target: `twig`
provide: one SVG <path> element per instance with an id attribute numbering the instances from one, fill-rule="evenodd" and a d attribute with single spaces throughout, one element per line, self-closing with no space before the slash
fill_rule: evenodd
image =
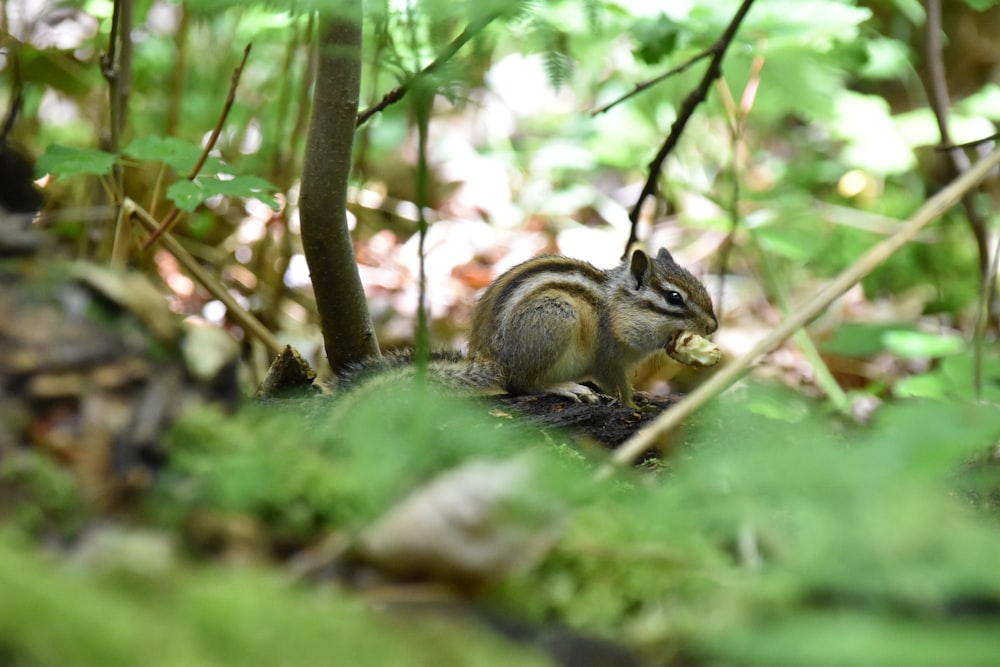
<path id="1" fill-rule="evenodd" d="M 975 360 L 973 384 L 976 398 L 981 400 L 983 387 L 983 363 L 986 334 L 987 322 L 990 305 L 989 300 L 992 294 L 992 290 L 981 290 L 974 336 L 974 356 Z M 995 285 L 1000 267 L 1000 237 L 998 235 L 993 253 L 993 257 L 986 276 L 986 283 L 991 286 Z"/>
<path id="2" fill-rule="evenodd" d="M 759 356 L 772 350 L 796 331 L 816 318 L 832 303 L 918 234 L 926 226 L 953 206 L 1000 164 L 1000 149 L 976 162 L 971 168 L 933 196 L 892 236 L 884 240 L 847 268 L 817 294 L 738 359 L 726 365 L 682 401 L 658 417 L 615 451 L 609 463 L 600 469 L 598 476 L 602 478 L 609 476 L 616 466 L 628 464 L 656 443 L 658 438 L 676 427 L 711 399 L 742 377 Z"/>
<path id="3" fill-rule="evenodd" d="M 263 343 L 272 357 L 276 356 L 284 347 L 272 333 L 255 317 L 239 304 L 225 287 L 218 282 L 183 246 L 179 241 L 168 233 L 164 233 L 161 242 L 186 270 L 212 295 L 226 306 L 228 315 L 242 327 L 247 333 Z M 123 213 L 128 216 L 134 215 L 144 227 L 151 231 L 157 229 L 159 222 L 133 200 L 126 197 L 123 206 Z"/>
<path id="4" fill-rule="evenodd" d="M 942 46 L 941 39 L 942 29 L 940 0 L 927 0 L 926 5 L 927 12 L 925 50 L 925 55 L 928 67 L 928 97 L 939 131 L 941 143 L 946 145 L 951 143 L 948 125 L 949 110 L 951 105 L 947 85 L 944 65 L 942 59 Z M 981 288 L 990 289 L 984 283 L 989 264 L 989 246 L 986 222 L 975 206 L 975 202 L 970 191 L 963 199 L 962 203 L 977 247 L 979 263 L 979 276 Z M 947 151 L 955 176 L 959 175 L 968 169 L 970 165 L 969 157 L 960 149 Z"/>
<path id="5" fill-rule="evenodd" d="M 435 93 L 422 87 L 411 98 L 411 102 L 417 122 L 418 136 L 417 184 L 418 240 L 418 251 L 419 273 L 418 279 L 419 295 L 415 341 L 415 356 L 418 378 L 424 379 L 430 356 L 430 340 L 428 328 L 426 264 L 426 242 L 428 230 L 427 210 L 430 204 L 429 187 L 428 146 L 429 123 Z"/>
<path id="6" fill-rule="evenodd" d="M 990 142 L 994 142 L 1000 139 L 1000 132 L 998 132 L 983 138 L 958 144 L 942 143 L 933 148 L 937 152 L 951 151 L 957 149 L 962 149 L 975 148 L 982 144 Z"/>
<path id="7" fill-rule="evenodd" d="M 17 50 L 11 49 L 10 54 L 13 81 L 11 97 L 8 103 L 8 107 L 0 132 L 0 154 L 3 151 L 8 137 L 10 136 L 17 117 L 20 112 L 23 101 L 23 93 L 20 70 L 20 64 Z"/>
<path id="8" fill-rule="evenodd" d="M 182 0 L 177 9 L 180 14 L 180 21 L 174 33 L 174 45 L 176 54 L 170 84 L 170 91 L 165 126 L 165 136 L 174 136 L 180 121 L 181 102 L 184 96 L 184 76 L 189 49 L 190 15 L 187 2 Z"/>
<path id="9" fill-rule="evenodd" d="M 101 72 L 109 84 L 110 150 L 117 158 L 112 167 L 113 200 L 117 213 L 111 253 L 112 262 L 123 262 L 124 249 L 123 242 L 127 237 L 128 223 L 121 215 L 121 202 L 124 196 L 124 179 L 121 161 L 121 144 L 124 130 L 130 82 L 131 54 L 132 0 L 115 0 L 107 54 L 101 58 Z"/>
<path id="10" fill-rule="evenodd" d="M 417 80 L 431 74 L 454 56 L 458 50 L 479 33 L 490 23 L 501 15 L 502 11 L 494 11 L 467 26 L 432 62 L 401 84 L 384 95 L 378 103 L 358 113 L 356 126 L 359 127 L 369 120 L 372 116 L 402 99 Z"/>
<path id="11" fill-rule="evenodd" d="M 199 159 L 185 179 L 192 182 L 197 176 L 215 145 L 230 111 L 235 101 L 236 90 L 251 49 L 251 44 L 247 43 L 240 63 L 233 73 L 230 88 L 220 117 L 207 142 Z M 142 247 L 142 251 L 146 251 L 159 240 L 161 236 L 169 230 L 179 215 L 179 210 L 175 205 L 161 224 L 147 239 Z"/>
<path id="12" fill-rule="evenodd" d="M 630 235 L 625 247 L 625 256 L 637 238 L 637 224 L 642 206 L 647 198 L 653 194 L 665 159 L 676 145 L 685 126 L 699 104 L 706 98 L 712 82 L 721 76 L 721 63 L 725 53 L 754 0 L 744 0 L 721 37 L 710 49 L 712 56 L 707 69 L 700 83 L 683 101 L 677 117 L 666 140 L 649 167 L 649 174 L 637 201 L 629 215 L 631 223 Z"/>
<path id="13" fill-rule="evenodd" d="M 696 54 L 684 62 L 651 79 L 636 84 L 633 89 L 618 98 L 591 112 L 592 117 L 605 113 L 617 105 L 629 99 L 651 87 L 677 74 L 682 73 L 698 62 L 710 56 L 714 55 L 719 46 L 718 42 Z"/>
<path id="14" fill-rule="evenodd" d="M 990 255 L 987 223 L 977 208 L 973 193 L 969 191 L 962 200 L 968 222 L 977 246 L 979 265 L 979 286 L 982 296 L 980 304 L 985 305 L 985 309 L 977 311 L 977 321 L 973 348 L 974 366 L 974 388 L 978 395 L 982 384 L 983 340 L 987 321 L 991 318 L 993 297 L 995 293 L 995 284 L 989 280 L 990 270 Z M 942 57 L 941 33 L 942 29 L 940 0 L 927 0 L 926 47 L 926 57 L 928 65 L 930 103 L 937 123 L 942 144 L 950 144 L 948 121 L 950 102 Z M 961 149 L 948 150 L 948 156 L 955 174 L 960 175 L 969 168 L 970 161 L 968 155 Z"/>

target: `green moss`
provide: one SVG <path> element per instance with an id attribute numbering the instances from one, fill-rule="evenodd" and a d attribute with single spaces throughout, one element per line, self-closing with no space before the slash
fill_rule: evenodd
<path id="1" fill-rule="evenodd" d="M 11 453 L 0 459 L 0 518 L 28 534 L 37 536 L 48 535 L 71 536 L 79 531 L 85 518 L 87 506 L 79 492 L 79 488 L 71 472 L 55 463 L 47 457 L 31 451 Z"/>
<path id="2" fill-rule="evenodd" d="M 0 533 L 0 638 L 0 654 L 6 664 L 30 667 L 73 665 L 176 667 L 308 665 L 461 665 L 545 664 L 527 650 L 511 647 L 469 624 L 446 624 L 426 619 L 378 614 L 339 594 L 302 591 L 275 574 L 207 567 L 195 572 L 175 572 L 140 587 L 69 568 L 56 561 L 43 559 L 32 549 Z"/>
<path id="3" fill-rule="evenodd" d="M 334 528 L 351 529 L 364 525 L 404 495 L 439 473 L 472 458 L 512 456 L 527 450 L 547 453 L 553 464 L 548 475 L 551 487 L 541 491 L 549 501 L 567 491 L 573 477 L 585 470 L 586 462 L 576 454 L 569 455 L 541 438 L 536 431 L 513 424 L 500 424 L 480 405 L 434 396 L 418 387 L 405 385 L 394 389 L 391 403 L 379 393 L 350 398 L 349 409 L 321 398 L 290 410 L 250 405 L 231 420 L 209 410 L 189 415 L 173 429 L 169 439 L 170 467 L 159 479 L 150 508 L 162 520 L 177 523 L 199 508 L 251 515 L 290 540 L 308 540 Z"/>

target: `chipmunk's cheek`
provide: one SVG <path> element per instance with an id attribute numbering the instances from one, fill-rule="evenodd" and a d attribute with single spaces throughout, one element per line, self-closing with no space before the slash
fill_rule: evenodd
<path id="1" fill-rule="evenodd" d="M 718 364 L 721 358 L 721 350 L 709 340 L 699 335 L 689 331 L 679 331 L 667 343 L 665 348 L 668 356 L 682 364 L 694 367 L 710 367 Z"/>

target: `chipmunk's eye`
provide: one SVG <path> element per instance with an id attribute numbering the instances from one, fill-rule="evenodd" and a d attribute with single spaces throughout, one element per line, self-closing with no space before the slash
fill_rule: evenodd
<path id="1" fill-rule="evenodd" d="M 665 296 L 668 303 L 675 306 L 684 306 L 684 298 L 679 292 L 675 291 L 667 291 Z"/>

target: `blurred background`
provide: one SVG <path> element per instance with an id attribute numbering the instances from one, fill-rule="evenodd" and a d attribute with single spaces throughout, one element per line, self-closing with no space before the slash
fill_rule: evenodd
<path id="1" fill-rule="evenodd" d="M 891 232 L 956 173 L 957 162 L 938 149 L 943 121 L 953 144 L 991 137 L 1000 118 L 1000 9 L 983 0 L 942 2 L 940 26 L 929 25 L 924 5 L 916 0 L 757 0 L 727 54 L 722 76 L 688 124 L 639 218 L 639 240 L 653 250 L 663 245 L 708 285 L 722 320 L 716 339 L 728 355 L 738 355 L 830 278 Z M 623 100 L 621 96 L 701 53 L 719 39 L 738 2 L 590 0 L 514 3 L 434 72 L 438 91 L 429 128 L 430 229 L 426 245 L 427 299 L 434 348 L 460 348 L 476 294 L 503 270 L 540 252 L 560 252 L 608 268 L 619 262 L 630 229 L 627 217 L 684 99 L 701 78 L 706 59 Z M 305 4 L 138 0 L 132 4 L 131 66 L 122 136 L 124 193 L 161 220 L 180 195 L 176 189 L 216 124 L 245 44 L 253 44 L 233 106 L 199 182 L 210 190 L 184 209 L 174 233 L 245 307 L 322 369 L 322 347 L 298 232 L 297 198 L 308 116 L 315 27 Z M 984 269 L 997 237 L 995 187 L 984 187 L 842 298 L 810 328 L 811 341 L 800 340 L 770 355 L 758 370 L 815 396 L 842 389 L 874 396 L 940 391 L 939 380 L 917 380 L 946 362 L 965 369 Z M 114 3 L 9 0 L 1 5 L 0 104 L 21 95 L 22 106 L 5 142 L 36 164 L 34 176 L 45 201 L 38 223 L 57 235 L 59 255 L 100 260 L 110 249 L 114 218 L 109 164 L 85 151 L 109 151 L 109 93 L 102 71 Z M 380 342 L 385 349 L 411 345 L 418 299 L 415 118 L 406 100 L 373 114 L 356 132 L 350 215 L 358 261 Z M 377 104 L 384 94 L 433 61 L 473 20 L 495 8 L 428 0 L 366 2 L 361 110 Z M 245 347 L 247 383 L 257 380 L 270 359 L 164 249 L 133 255 L 185 317 L 226 327 Z M 694 383 L 664 358 L 645 386 L 657 389 Z M 936 116 L 932 103 L 943 87 L 951 102 Z M 226 191 L 218 184 L 252 176 L 251 185 Z M 960 151 L 966 163 L 993 142 Z M 940 51 L 927 51 L 930 33 L 941 36 Z"/>

